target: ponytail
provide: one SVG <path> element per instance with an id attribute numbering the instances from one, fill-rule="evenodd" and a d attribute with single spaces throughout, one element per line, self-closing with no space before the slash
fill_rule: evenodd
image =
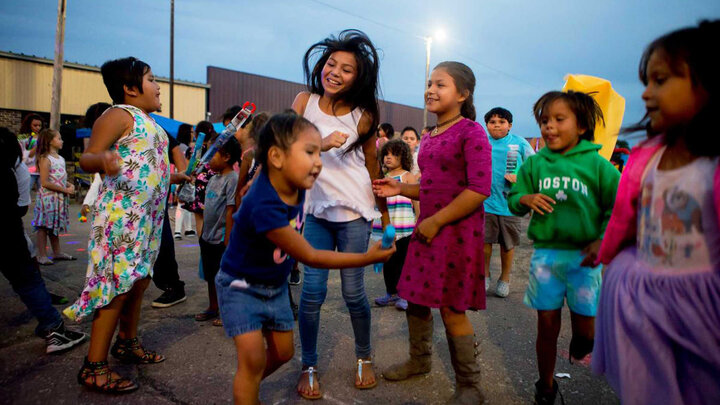
<path id="1" fill-rule="evenodd" d="M 476 80 L 473 72 L 468 66 L 462 63 L 453 61 L 446 61 L 439 64 L 434 68 L 436 69 L 443 68 L 453 78 L 456 87 L 459 93 L 463 93 L 467 90 L 467 97 L 461 107 L 461 115 L 466 118 L 475 121 L 476 117 L 476 110 L 474 104 L 474 97 L 473 97 Z"/>

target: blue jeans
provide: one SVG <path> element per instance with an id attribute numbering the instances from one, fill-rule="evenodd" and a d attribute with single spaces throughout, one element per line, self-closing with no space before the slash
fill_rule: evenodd
<path id="1" fill-rule="evenodd" d="M 35 330 L 35 334 L 40 337 L 44 337 L 48 332 L 62 324 L 61 316 L 51 303 L 51 298 L 46 288 L 35 259 L 31 258 L 24 236 L 19 232 L 11 237 L 16 243 L 17 250 L 8 249 L 3 256 L 9 259 L 2 266 L 2 273 L 8 280 L 14 290 L 39 323 Z"/>
<path id="2" fill-rule="evenodd" d="M 302 349 L 302 362 L 304 366 L 317 366 L 317 342 L 320 319 L 320 311 L 327 294 L 328 270 L 305 266 L 302 293 L 300 301 L 298 322 Z M 331 222 L 308 215 L 305 223 L 304 236 L 315 249 L 336 250 L 340 252 L 363 253 L 367 251 L 372 223 L 362 218 L 348 222 Z M 355 340 L 355 351 L 358 358 L 370 357 L 371 351 L 370 335 L 371 319 L 370 308 L 364 288 L 364 268 L 349 268 L 340 270 L 342 294 L 350 314 Z"/>

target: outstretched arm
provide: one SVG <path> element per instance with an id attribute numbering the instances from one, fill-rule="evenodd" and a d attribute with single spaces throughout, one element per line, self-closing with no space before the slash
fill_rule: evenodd
<path id="1" fill-rule="evenodd" d="M 328 268 L 333 269 L 357 267 L 362 267 L 375 262 L 387 261 L 396 249 L 394 244 L 390 249 L 382 249 L 380 241 L 372 246 L 368 252 L 364 253 L 344 253 L 326 250 L 319 250 L 314 248 L 294 229 L 290 225 L 269 231 L 265 234 L 267 238 L 286 253 L 302 263 L 318 268 Z"/>

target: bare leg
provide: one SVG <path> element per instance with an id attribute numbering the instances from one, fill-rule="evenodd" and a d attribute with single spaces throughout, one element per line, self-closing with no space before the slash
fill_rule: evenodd
<path id="1" fill-rule="evenodd" d="M 557 341 L 561 325 L 561 309 L 544 311 L 538 310 L 538 334 L 536 342 L 536 350 L 538 362 L 538 369 L 541 382 L 546 389 L 553 387 L 553 376 L 555 367 L 557 352 Z"/>
<path id="2" fill-rule="evenodd" d="M 51 233 L 49 236 L 50 241 L 52 250 L 53 250 L 54 256 L 57 256 L 61 254 L 61 252 L 59 242 L 59 237 Z"/>
<path id="3" fill-rule="evenodd" d="M 131 290 L 127 293 L 128 297 L 126 302 L 122 309 L 120 317 L 120 329 L 118 333 L 119 338 L 124 339 L 130 339 L 137 336 L 137 329 L 139 321 L 143 294 L 151 279 L 147 277 L 143 279 L 136 281 Z M 142 355 L 142 351 L 137 354 Z"/>
<path id="4" fill-rule="evenodd" d="M 264 335 L 267 343 L 266 360 L 266 366 L 263 375 L 263 379 L 271 374 L 284 364 L 291 360 L 294 354 L 293 335 L 292 329 L 289 331 L 264 331 Z"/>
<path id="5" fill-rule="evenodd" d="M 514 248 L 509 250 L 505 250 L 501 244 L 501 266 L 502 272 L 500 278 L 503 281 L 509 283 L 510 279 L 510 275 L 512 267 L 514 255 Z"/>
<path id="6" fill-rule="evenodd" d="M 38 259 L 47 258 L 47 230 L 44 228 L 38 228 L 36 233 L 37 247 L 37 253 Z"/>
<path id="7" fill-rule="evenodd" d="M 254 405 L 259 403 L 258 393 L 260 383 L 266 370 L 266 357 L 265 342 L 261 331 L 257 330 L 233 337 L 235 343 L 238 359 L 237 370 L 234 378 L 233 387 L 233 397 L 235 405 Z"/>
<path id="8" fill-rule="evenodd" d="M 485 243 L 484 245 L 485 267 L 485 278 L 489 278 L 490 276 L 490 265 L 492 253 L 492 244 Z"/>
<path id="9" fill-rule="evenodd" d="M 203 214 L 201 213 L 194 213 L 194 214 L 196 221 L 196 230 L 198 235 L 202 235 L 203 221 Z"/>
<path id="10" fill-rule="evenodd" d="M 449 335 L 454 336 L 459 336 L 474 335 L 474 330 L 465 312 L 458 312 L 448 307 L 441 307 L 440 312 L 445 328 Z"/>
<path id="11" fill-rule="evenodd" d="M 581 360 L 587 356 L 592 351 L 592 347 L 594 340 L 594 334 L 595 330 L 594 325 L 595 317 L 586 316 L 575 313 L 571 311 L 572 341 L 579 343 L 578 346 L 582 353 L 581 358 L 575 358 L 576 353 L 570 353 L 574 360 Z"/>

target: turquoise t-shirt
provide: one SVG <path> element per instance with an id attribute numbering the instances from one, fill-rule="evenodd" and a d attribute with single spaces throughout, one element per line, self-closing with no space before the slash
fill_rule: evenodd
<path id="1" fill-rule="evenodd" d="M 492 150 L 492 178 L 491 195 L 485 200 L 484 204 L 485 212 L 503 216 L 513 216 L 508 207 L 507 197 L 512 185 L 503 176 L 508 173 L 512 174 L 516 173 L 522 163 L 535 153 L 532 147 L 525 138 L 510 133 L 506 136 L 497 140 L 490 136 L 488 131 L 488 137 Z"/>

